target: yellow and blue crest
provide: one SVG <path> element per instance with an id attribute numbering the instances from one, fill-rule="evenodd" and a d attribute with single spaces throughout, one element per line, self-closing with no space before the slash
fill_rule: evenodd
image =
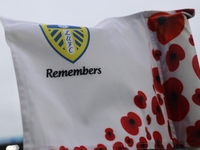
<path id="1" fill-rule="evenodd" d="M 60 55 L 64 58 L 73 63 L 75 63 L 85 52 L 88 46 L 90 38 L 89 31 L 86 27 L 69 26 L 49 25 L 41 24 L 40 26 L 47 40 L 53 49 Z"/>

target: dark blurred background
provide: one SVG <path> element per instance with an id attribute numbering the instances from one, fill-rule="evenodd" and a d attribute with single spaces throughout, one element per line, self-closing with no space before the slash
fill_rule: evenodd
<path id="1" fill-rule="evenodd" d="M 23 150 L 23 143 L 22 142 L 20 143 L 13 143 L 1 144 L 0 146 L 0 150 Z"/>
<path id="2" fill-rule="evenodd" d="M 23 150 L 23 139 L 20 137 L 16 138 L 12 138 L 6 139 L 0 139 L 0 150 Z"/>

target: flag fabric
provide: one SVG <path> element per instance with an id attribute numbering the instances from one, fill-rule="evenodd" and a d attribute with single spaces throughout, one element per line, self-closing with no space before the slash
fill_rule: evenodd
<path id="1" fill-rule="evenodd" d="M 194 15 L 194 9 L 186 9 L 173 11 L 146 11 L 127 16 L 106 19 L 94 27 L 89 27 L 36 23 L 0 18 L 5 30 L 6 40 L 11 50 L 19 93 L 23 126 L 24 146 L 25 150 L 111 150 L 168 149 L 190 147 L 200 147 L 200 71 L 196 52 L 189 21 Z"/>

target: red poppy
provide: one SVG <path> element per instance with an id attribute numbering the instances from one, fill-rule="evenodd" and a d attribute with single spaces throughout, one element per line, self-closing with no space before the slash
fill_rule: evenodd
<path id="1" fill-rule="evenodd" d="M 129 147 L 132 147 L 134 143 L 133 139 L 128 136 L 126 136 L 124 140 Z"/>
<path id="2" fill-rule="evenodd" d="M 151 124 L 151 119 L 150 115 L 147 115 L 146 118 L 148 126 L 149 125 Z"/>
<path id="3" fill-rule="evenodd" d="M 170 41 L 175 38 L 181 33 L 184 28 L 184 19 L 183 15 L 179 13 L 180 14 L 170 14 L 166 12 L 158 12 L 149 17 L 148 22 L 147 21 L 148 26 L 151 31 L 156 32 L 158 41 L 162 44 L 166 44 Z"/>
<path id="4" fill-rule="evenodd" d="M 109 128 L 106 128 L 105 131 L 105 138 L 109 141 L 111 141 L 115 139 L 115 135 L 113 129 Z"/>
<path id="5" fill-rule="evenodd" d="M 187 99 L 181 94 L 183 90 L 183 85 L 181 81 L 175 78 L 172 77 L 165 81 L 163 85 L 164 91 L 165 101 L 167 109 L 168 118 L 172 120 L 173 121 L 181 121 L 187 114 L 189 110 L 189 103 Z"/>
<path id="6" fill-rule="evenodd" d="M 98 144 L 96 148 L 93 149 L 95 150 L 107 150 L 106 146 L 102 144 Z"/>
<path id="7" fill-rule="evenodd" d="M 187 136 L 187 138 L 186 139 L 188 144 L 193 147 L 199 147 L 200 145 L 200 120 L 196 121 L 196 122 L 194 126 L 190 126 L 186 128 Z"/>
<path id="8" fill-rule="evenodd" d="M 84 146 L 79 146 L 81 147 L 75 147 L 74 150 L 86 150 L 88 149 Z"/>
<path id="9" fill-rule="evenodd" d="M 146 138 L 149 140 L 151 140 L 151 134 L 149 132 L 147 127 L 145 127 L 146 134 Z"/>
<path id="10" fill-rule="evenodd" d="M 160 60 L 160 57 L 162 54 L 160 50 L 154 50 L 153 48 L 152 53 L 152 54 L 154 58 L 156 61 Z"/>
<path id="11" fill-rule="evenodd" d="M 193 37 L 194 36 L 190 35 L 189 39 L 188 39 L 190 44 L 193 46 L 194 46 L 194 42 Z"/>
<path id="12" fill-rule="evenodd" d="M 137 150 L 147 150 L 148 146 L 147 140 L 143 137 L 140 137 L 139 141 L 136 146 Z"/>
<path id="13" fill-rule="evenodd" d="M 168 67 L 169 71 L 175 71 L 179 66 L 179 61 L 184 59 L 185 57 L 185 53 L 182 47 L 176 44 L 171 44 L 173 45 L 170 45 L 169 49 L 166 54 L 166 63 Z"/>
<path id="14" fill-rule="evenodd" d="M 165 122 L 161 107 L 160 106 L 157 100 L 156 96 L 155 95 L 152 99 L 152 111 L 155 116 L 156 114 L 156 119 L 159 125 L 163 125 Z"/>
<path id="15" fill-rule="evenodd" d="M 170 150 L 174 150 L 174 149 L 170 143 L 167 144 L 167 149 Z"/>
<path id="16" fill-rule="evenodd" d="M 183 13 L 187 18 L 188 19 L 194 16 L 195 11 L 193 10 L 195 9 L 179 9 L 181 10 L 176 10 L 176 13 Z"/>
<path id="17" fill-rule="evenodd" d="M 161 82 L 158 70 L 158 68 L 152 68 L 153 79 L 154 85 L 155 88 L 158 92 L 163 93 L 163 88 L 162 90 Z"/>
<path id="18" fill-rule="evenodd" d="M 121 122 L 122 126 L 123 127 L 125 131 L 132 135 L 137 135 L 139 132 L 139 128 L 142 124 L 142 122 L 140 118 L 137 114 L 133 112 L 130 112 L 126 115 L 128 116 L 124 116 L 121 118 Z"/>
<path id="19" fill-rule="evenodd" d="M 192 65 L 195 72 L 198 78 L 200 79 L 200 69 L 197 55 L 195 55 L 192 60 Z"/>
<path id="20" fill-rule="evenodd" d="M 162 138 L 161 134 L 157 131 L 155 131 L 153 132 L 153 136 L 155 143 L 154 147 L 155 145 L 155 149 L 164 149 L 164 147 L 162 143 Z"/>
<path id="21" fill-rule="evenodd" d="M 59 150 L 70 150 L 64 146 L 60 146 Z"/>
<path id="22" fill-rule="evenodd" d="M 184 145 L 179 143 L 179 141 L 175 138 L 172 139 L 174 146 L 174 148 L 177 148 L 175 149 L 180 148 L 185 148 L 185 146 Z"/>
<path id="23" fill-rule="evenodd" d="M 128 148 L 124 147 L 123 143 L 119 142 L 116 142 L 113 146 L 113 150 L 128 150 Z"/>
<path id="24" fill-rule="evenodd" d="M 163 105 L 163 100 L 160 94 L 157 94 L 157 98 L 158 100 L 160 105 Z"/>
<path id="25" fill-rule="evenodd" d="M 195 93 L 192 97 L 193 102 L 198 105 L 200 106 L 200 89 L 199 88 L 195 90 Z"/>
<path id="26" fill-rule="evenodd" d="M 146 102 L 147 98 L 145 94 L 146 93 L 141 92 L 143 91 L 138 91 L 138 95 L 135 96 L 133 102 L 134 100 L 135 105 L 140 108 L 142 109 L 146 108 Z"/>

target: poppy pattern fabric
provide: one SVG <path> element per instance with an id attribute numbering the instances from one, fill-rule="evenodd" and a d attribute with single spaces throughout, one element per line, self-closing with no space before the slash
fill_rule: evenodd
<path id="1" fill-rule="evenodd" d="M 173 11 L 147 11 L 123 17 L 107 19 L 93 28 L 88 28 L 69 26 L 63 26 L 47 25 L 48 30 L 44 30 L 44 25 L 33 24 L 24 22 L 10 21 L 1 18 L 4 27 L 8 44 L 11 48 L 18 83 L 22 113 L 24 137 L 24 145 L 27 150 L 129 150 L 168 149 L 192 147 L 200 147 L 200 69 L 194 41 L 188 20 L 194 16 L 194 9 L 184 9 Z M 84 45 L 83 51 L 75 60 L 72 60 L 73 55 L 81 51 L 82 45 Z M 67 48 L 70 55 L 63 55 Z M 64 42 L 68 46 L 62 48 Z M 49 36 L 55 39 L 48 39 Z M 60 49 L 62 46 L 61 52 L 56 48 Z M 41 83 L 40 87 L 37 83 Z M 58 45 L 53 46 L 53 43 Z"/>
<path id="2" fill-rule="evenodd" d="M 157 98 L 161 99 L 155 102 L 155 96 L 152 100 L 152 109 L 154 114 L 157 114 L 160 109 L 156 109 L 164 103 L 168 120 L 167 120 L 169 131 L 169 135 L 173 142 L 174 148 L 195 147 L 200 147 L 199 140 L 198 131 L 200 131 L 197 126 L 198 122 L 199 114 L 193 114 L 195 110 L 199 109 L 199 85 L 200 71 L 199 67 L 198 58 L 196 54 L 195 46 L 192 34 L 187 21 L 194 15 L 194 10 L 188 9 L 183 10 L 179 10 L 172 14 L 168 12 L 156 12 L 148 18 L 147 24 L 153 35 L 156 44 L 154 45 L 152 53 L 152 71 L 154 82 L 155 92 L 159 94 L 159 98 L 157 94 Z M 161 134 L 155 130 L 153 133 L 153 138 L 158 144 L 155 143 L 155 148 L 163 149 Z M 171 149 L 172 147 L 171 143 L 168 143 L 166 149 Z M 184 28 L 188 28 L 190 32 L 186 37 L 186 32 Z M 190 120 L 189 123 L 187 122 L 188 118 Z M 159 84 L 161 88 L 157 88 Z M 163 102 L 161 98 L 161 96 L 163 96 Z M 188 75 L 190 76 L 188 79 Z"/>

